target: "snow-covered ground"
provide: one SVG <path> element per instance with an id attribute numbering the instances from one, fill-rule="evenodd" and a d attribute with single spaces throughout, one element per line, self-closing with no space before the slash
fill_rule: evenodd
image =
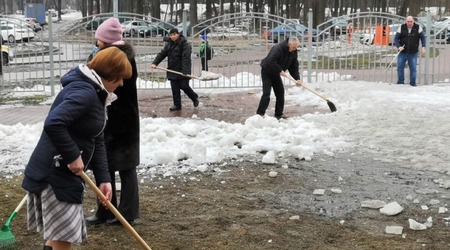
<path id="1" fill-rule="evenodd" d="M 141 118 L 141 171 L 147 171 L 151 174 L 173 175 L 201 169 L 207 169 L 209 163 L 221 163 L 230 158 L 244 159 L 248 157 L 256 157 L 265 163 L 276 163 L 278 158 L 288 155 L 315 161 L 315 155 L 322 154 L 332 155 L 338 152 L 358 153 L 362 154 L 366 152 L 376 156 L 377 160 L 388 162 L 402 162 L 405 167 L 418 170 L 429 170 L 447 173 L 450 169 L 450 131 L 448 127 L 450 120 L 450 86 L 449 82 L 416 87 L 378 82 L 348 81 L 340 81 L 330 77 L 328 81 L 312 83 L 308 85 L 328 97 L 337 106 L 337 112 L 308 114 L 279 121 L 272 117 L 251 116 L 243 123 L 230 123 L 209 119 L 201 120 L 194 116 L 190 118 Z M 43 122 L 31 125 L 18 124 L 11 126 L 0 125 L 0 172 L 16 172 L 23 169 L 40 135 Z M 326 102 L 303 88 L 287 88 L 286 105 L 315 106 L 328 109 Z M 217 89 L 213 90 L 201 89 L 198 93 L 209 94 L 222 91 Z M 243 89 L 227 89 L 227 91 L 243 91 Z M 269 152 L 262 156 L 260 151 Z"/>

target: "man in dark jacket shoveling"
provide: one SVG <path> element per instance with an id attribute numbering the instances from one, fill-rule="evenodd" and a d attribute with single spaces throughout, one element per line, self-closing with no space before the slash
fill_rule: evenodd
<path id="1" fill-rule="evenodd" d="M 170 70 L 179 72 L 187 76 L 185 76 L 171 72 L 167 72 L 167 78 L 170 80 L 173 98 L 173 106 L 169 108 L 172 111 L 182 110 L 180 90 L 183 90 L 193 102 L 194 107 L 199 106 L 198 96 L 189 85 L 190 77 L 187 75 L 191 74 L 191 54 L 192 50 L 190 45 L 184 36 L 180 34 L 176 28 L 172 28 L 169 32 L 169 39 L 164 39 L 166 43 L 163 49 L 158 54 L 152 63 L 151 67 L 155 69 L 159 63 L 161 63 L 167 56 L 168 60 L 168 64 L 167 68 Z"/>
<path id="2" fill-rule="evenodd" d="M 302 84 L 299 73 L 299 67 L 297 49 L 300 45 L 299 39 L 295 37 L 291 37 L 276 45 L 272 48 L 267 56 L 261 62 L 261 73 L 263 93 L 256 113 L 262 116 L 264 116 L 270 101 L 271 89 L 273 88 L 276 97 L 275 112 L 274 116 L 278 119 L 286 118 L 283 113 L 284 107 L 284 88 L 281 76 L 287 76 L 285 70 L 289 70 L 289 74 L 295 79 L 298 86 Z"/>

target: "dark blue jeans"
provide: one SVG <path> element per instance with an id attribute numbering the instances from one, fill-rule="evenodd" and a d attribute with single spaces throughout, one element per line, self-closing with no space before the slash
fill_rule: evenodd
<path id="1" fill-rule="evenodd" d="M 409 54 L 410 53 L 401 52 L 398 56 L 398 65 L 397 69 L 398 77 L 398 83 L 404 83 L 405 80 L 404 75 L 404 69 L 407 61 L 409 66 L 410 74 L 410 84 L 416 84 L 417 66 L 417 53 L 413 53 Z"/>
<path id="2" fill-rule="evenodd" d="M 184 79 L 174 79 L 170 80 L 174 106 L 179 107 L 181 107 L 181 95 L 180 90 L 183 90 L 186 95 L 193 101 L 197 99 L 199 97 L 198 96 L 189 85 L 189 83 L 190 79 L 186 78 Z"/>
<path id="3" fill-rule="evenodd" d="M 284 105 L 285 100 L 284 97 L 284 86 L 280 76 L 271 76 L 266 73 L 263 70 L 261 74 L 263 86 L 263 93 L 261 97 L 259 105 L 256 113 L 260 115 L 265 115 L 266 109 L 268 108 L 270 101 L 271 89 L 273 88 L 274 93 L 276 97 L 275 110 L 275 116 L 279 116 L 283 115 Z"/>

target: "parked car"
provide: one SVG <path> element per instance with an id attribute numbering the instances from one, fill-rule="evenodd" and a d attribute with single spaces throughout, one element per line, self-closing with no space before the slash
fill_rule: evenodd
<path id="1" fill-rule="evenodd" d="M 433 24 L 430 30 L 430 34 L 437 40 L 440 40 L 441 43 L 450 43 L 450 19 L 447 19 L 447 20 L 436 22 Z"/>
<path id="2" fill-rule="evenodd" d="M 169 23 L 165 22 L 159 22 L 157 23 L 150 23 L 147 27 L 141 28 L 138 31 L 140 37 L 148 37 L 153 36 L 151 37 L 158 36 L 164 36 L 168 33 L 170 29 L 175 27 L 175 26 Z"/>
<path id="3" fill-rule="evenodd" d="M 23 27 L 28 28 L 34 31 L 35 32 L 42 30 L 42 28 L 39 23 L 38 24 L 35 18 L 28 18 L 20 19 L 12 18 L 10 19 L 2 19 L 0 22 L 0 24 L 4 24 L 8 25 L 9 24 L 14 24 Z"/>
<path id="4" fill-rule="evenodd" d="M 17 41 L 29 41 L 35 37 L 34 32 L 30 29 L 26 27 L 22 27 L 16 24 L 12 23 L 0 23 L 0 29 L 1 33 L 0 34 L 2 41 L 6 41 L 10 43 L 14 43 Z"/>
<path id="5" fill-rule="evenodd" d="M 8 46 L 4 45 L 1 46 L 2 60 L 2 64 L 4 65 L 8 65 L 10 61 L 12 61 L 14 56 L 13 53 Z"/>
<path id="6" fill-rule="evenodd" d="M 126 36 L 130 36 L 132 37 L 139 34 L 139 30 L 147 28 L 149 25 L 149 23 L 142 21 L 132 20 L 130 21 L 126 21 L 122 23 L 121 24 L 122 27 L 124 31 L 123 34 L 124 38 Z"/>
<path id="7" fill-rule="evenodd" d="M 292 23 L 290 24 L 282 24 L 274 28 L 268 32 L 268 40 L 270 40 L 277 43 L 278 42 L 283 40 L 290 36 L 296 36 L 300 35 L 303 36 L 307 36 L 308 34 L 308 28 L 305 26 L 301 24 Z M 313 41 L 322 40 L 324 37 L 324 33 L 316 29 L 312 29 Z"/>
<path id="8" fill-rule="evenodd" d="M 91 21 L 88 21 L 85 26 L 86 30 L 91 30 L 93 31 L 97 30 L 98 26 L 102 24 L 103 22 L 112 17 L 112 14 L 111 16 L 107 15 L 101 15 L 97 16 L 94 16 Z M 132 17 L 125 17 L 121 16 L 119 17 L 118 18 L 120 23 L 131 20 L 134 18 Z"/>
<path id="9" fill-rule="evenodd" d="M 42 30 L 42 26 L 39 23 L 35 18 L 28 18 L 30 17 L 22 19 L 26 22 L 27 27 L 31 29 L 35 32 L 41 31 Z"/>
<path id="10" fill-rule="evenodd" d="M 186 21 L 186 23 L 180 23 L 175 27 L 179 30 L 180 34 L 183 34 L 184 27 L 188 28 L 186 33 L 189 37 L 191 34 L 192 28 L 193 26 L 190 21 Z M 207 27 L 206 25 L 199 25 L 201 26 L 196 26 L 196 31 L 204 31 L 201 33 L 209 33 L 210 31 Z"/>
<path id="11" fill-rule="evenodd" d="M 330 35 L 334 37 L 334 36 L 338 36 L 343 34 L 347 34 L 347 29 L 349 25 L 349 24 L 345 18 L 341 17 L 336 17 L 338 18 L 332 18 L 329 25 L 331 26 L 330 29 Z"/>
<path id="12" fill-rule="evenodd" d="M 215 30 L 215 31 L 208 34 L 208 37 L 213 37 L 222 40 L 222 39 L 233 38 L 246 38 L 250 35 L 248 31 L 244 31 L 242 28 L 233 27 L 235 28 L 227 28 L 221 27 Z"/>

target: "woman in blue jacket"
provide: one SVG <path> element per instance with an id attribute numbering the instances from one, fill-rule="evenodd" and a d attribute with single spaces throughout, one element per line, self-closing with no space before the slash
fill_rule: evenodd
<path id="1" fill-rule="evenodd" d="M 115 98 L 113 91 L 123 84 L 123 79 L 131 77 L 132 69 L 125 53 L 118 48 L 112 47 L 97 53 L 94 59 L 86 65 L 80 65 L 70 70 L 61 80 L 63 88 L 56 97 L 45 121 L 43 131 L 26 167 L 22 187 L 28 191 L 28 228 L 32 230 L 43 231 L 46 242 L 44 249 L 71 249 L 73 244 L 78 244 L 85 240 L 87 235 L 82 206 L 84 187 L 83 179 L 77 175 L 88 168 L 92 170 L 97 184 L 106 197 L 110 200 L 112 194 L 104 142 L 103 131 L 107 120 L 106 108 Z"/>

